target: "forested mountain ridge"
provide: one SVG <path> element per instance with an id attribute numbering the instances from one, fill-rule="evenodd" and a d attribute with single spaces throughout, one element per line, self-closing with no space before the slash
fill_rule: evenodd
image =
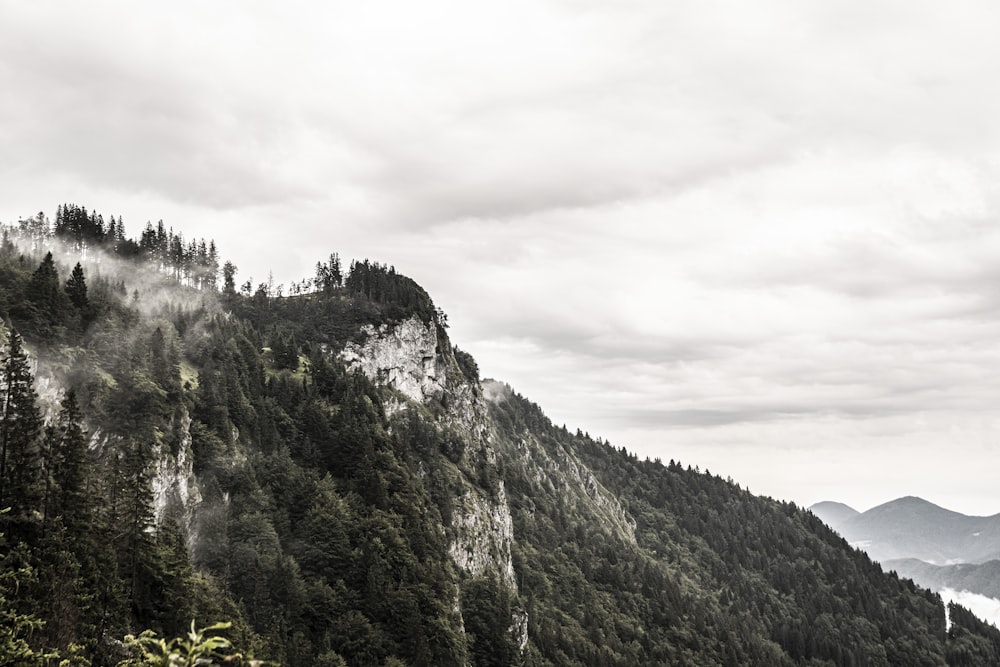
<path id="1" fill-rule="evenodd" d="M 191 243 L 158 224 L 136 241 L 81 207 L 65 206 L 52 226 L 40 215 L 5 231 L 0 254 L 0 314 L 5 318 L 0 505 L 5 505 L 0 614 L 12 620 L 0 650 L 75 652 L 74 664 L 113 665 L 128 657 L 120 638 L 145 628 L 173 636 L 202 621 L 231 620 L 234 644 L 286 665 L 1000 665 L 1000 633 L 954 606 L 948 631 L 940 597 L 882 570 L 812 515 L 794 505 L 754 496 L 734 483 L 676 462 L 643 461 L 598 439 L 551 424 L 540 408 L 500 382 L 482 381 L 474 359 L 451 343 L 445 318 L 422 288 L 390 267 L 365 260 L 344 268 L 335 254 L 287 291 L 267 283 L 237 286 L 235 266 L 220 263 L 213 243 Z M 46 664 L 43 658 L 0 656 L 0 664 Z"/>
<path id="2" fill-rule="evenodd" d="M 831 526 L 853 544 L 862 545 L 872 558 L 882 562 L 905 558 L 917 558 L 929 563 L 940 565 L 952 563 L 981 563 L 1000 558 L 1000 515 L 986 516 L 969 516 L 943 508 L 923 499 L 911 496 L 895 499 L 855 515 L 842 517 L 839 521 L 832 517 L 824 517 Z"/>
<path id="3" fill-rule="evenodd" d="M 846 506 L 829 502 L 819 503 L 809 508 L 853 545 L 863 550 L 885 567 L 924 586 L 947 595 L 964 591 L 1000 601 L 1000 515 L 986 516 L 969 516 L 943 508 L 920 498 L 903 496 L 860 513 L 853 510 L 841 511 Z M 978 611 L 995 624 L 998 616 L 985 598 Z"/>

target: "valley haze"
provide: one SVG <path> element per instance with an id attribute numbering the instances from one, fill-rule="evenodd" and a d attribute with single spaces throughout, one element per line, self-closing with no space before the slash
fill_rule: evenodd
<path id="1" fill-rule="evenodd" d="M 229 0 L 208 4 L 0 3 L 0 219 L 7 224 L 71 201 L 123 219 L 131 236 L 158 219 L 186 234 L 214 238 L 245 280 L 290 284 L 330 254 L 389 263 L 424 286 L 449 317 L 451 337 L 477 359 L 484 376 L 499 377 L 542 406 L 552 419 L 652 458 L 699 466 L 762 493 L 802 504 L 833 498 L 860 510 L 909 494 L 973 516 L 1000 512 L 994 474 L 1000 465 L 1000 152 L 998 72 L 1000 7 L 980 0 L 964 4 L 962 12 L 933 3 L 849 2 L 818 8 L 773 0 L 755 4 L 636 1 L 613 6 L 552 0 L 475 5 L 444 0 L 330 5 L 294 1 L 277 7 Z"/>
<path id="2" fill-rule="evenodd" d="M 864 551 L 885 568 L 941 594 L 944 599 L 964 605 L 989 623 L 1000 627 L 1000 514 L 989 516 L 970 516 L 952 511 L 917 497 L 902 497 L 862 512 L 841 503 L 827 500 L 811 506 L 810 511 L 845 538 L 849 544 Z"/>

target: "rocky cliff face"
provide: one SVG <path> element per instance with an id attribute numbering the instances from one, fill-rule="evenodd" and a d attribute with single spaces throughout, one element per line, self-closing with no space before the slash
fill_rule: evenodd
<path id="1" fill-rule="evenodd" d="M 161 524 L 169 512 L 174 512 L 180 519 L 183 530 L 190 537 L 194 514 L 202 499 L 193 468 L 193 458 L 190 431 L 191 420 L 185 409 L 181 418 L 180 431 L 182 435 L 176 454 L 166 447 L 157 447 L 151 482 L 154 509 L 157 525 Z"/>
<path id="2" fill-rule="evenodd" d="M 504 487 L 500 482 L 495 501 L 471 489 L 455 500 L 455 508 L 452 523 L 454 537 L 449 547 L 449 553 L 456 564 L 464 571 L 474 576 L 479 576 L 495 570 L 512 589 L 516 588 L 511 552 L 513 533 L 512 520 Z"/>
<path id="3" fill-rule="evenodd" d="M 361 344 L 349 343 L 339 355 L 348 367 L 360 370 L 375 383 L 396 389 L 414 402 L 421 403 L 443 398 L 444 414 L 439 418 L 440 426 L 455 428 L 466 442 L 465 457 L 470 469 L 496 465 L 496 456 L 491 445 L 492 436 L 485 404 L 474 388 L 465 381 L 452 355 L 442 354 L 436 326 L 413 317 L 393 326 L 384 324 L 377 328 L 369 325 L 361 330 L 368 338 Z M 511 560 L 512 521 L 502 481 L 496 489 L 483 489 L 467 479 L 463 493 L 456 498 L 451 528 L 454 536 L 449 550 L 457 566 L 475 577 L 492 569 L 514 587 L 513 566 Z"/>
<path id="4" fill-rule="evenodd" d="M 167 446 L 155 446 L 151 475 L 152 506 L 157 525 L 161 525 L 169 510 L 180 519 L 182 528 L 189 537 L 195 511 L 202 498 L 193 469 L 193 456 L 189 429 L 192 420 L 184 409 L 179 427 L 181 437 L 175 453 Z M 54 419 L 59 410 L 66 391 L 56 372 L 32 356 L 32 371 L 35 375 L 35 388 L 39 405 L 46 420 Z M 99 430 L 91 434 L 90 449 L 100 452 L 105 447 L 107 438 Z M 5 334 L 0 329 L 0 338 Z"/>
<path id="5" fill-rule="evenodd" d="M 361 329 L 367 338 L 363 344 L 347 343 L 340 356 L 349 367 L 361 370 L 374 382 L 395 388 L 414 401 L 421 402 L 441 393 L 444 387 L 443 359 L 439 358 L 436 326 L 425 323 L 416 318 L 412 318 L 395 325 L 383 324 L 377 328 L 368 324 Z"/>
<path id="6" fill-rule="evenodd" d="M 467 439 L 466 461 L 471 469 L 495 468 L 498 436 L 490 421 L 487 401 L 505 401 L 511 390 L 505 385 L 490 380 L 484 381 L 480 391 L 464 380 L 453 357 L 442 353 L 435 325 L 412 318 L 396 325 L 366 326 L 363 330 L 367 337 L 362 344 L 348 344 L 340 357 L 350 367 L 360 370 L 376 383 L 396 389 L 415 402 L 421 403 L 444 397 L 445 410 L 440 422 L 456 429 Z M 476 577 L 493 570 L 514 589 L 516 585 L 511 557 L 512 520 L 504 483 L 498 480 L 495 488 L 485 489 L 470 480 L 463 493 L 454 499 L 450 553 L 458 568 Z M 537 473 L 535 483 L 558 492 L 578 505 L 625 541 L 635 543 L 634 524 L 613 494 L 608 492 L 570 450 L 561 447 L 552 451 L 535 442 L 513 442 L 513 455 Z"/>
<path id="7" fill-rule="evenodd" d="M 471 576 L 494 574 L 515 592 L 517 588 L 511 552 L 513 538 L 513 522 L 503 481 L 497 479 L 491 488 L 483 488 L 481 481 L 471 478 L 468 473 L 485 469 L 496 469 L 495 432 L 490 423 L 488 408 L 479 389 L 466 380 L 452 354 L 444 351 L 435 325 L 412 318 L 395 325 L 367 326 L 362 329 L 368 338 L 361 344 L 349 343 L 339 356 L 348 367 L 360 370 L 375 383 L 396 389 L 412 401 L 421 404 L 437 401 L 444 409 L 438 411 L 438 426 L 457 432 L 466 444 L 460 469 L 464 471 L 462 489 L 453 500 L 449 553 L 457 567 Z M 527 614 L 516 610 L 510 627 L 512 635 L 522 648 L 527 644 Z"/>

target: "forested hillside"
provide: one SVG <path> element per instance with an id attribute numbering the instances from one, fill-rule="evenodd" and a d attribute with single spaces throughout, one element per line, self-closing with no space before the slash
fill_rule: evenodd
<path id="1" fill-rule="evenodd" d="M 0 664 L 147 665 L 123 637 L 148 629 L 168 638 L 216 621 L 232 621 L 227 635 L 237 650 L 286 665 L 525 665 L 1000 665 L 1000 632 L 955 606 L 949 630 L 940 597 L 882 570 L 803 508 L 751 494 L 735 483 L 674 461 L 643 461 L 598 439 L 551 424 L 541 409 L 504 384 L 481 379 L 474 359 L 451 343 L 445 317 L 422 288 L 387 265 L 364 260 L 345 267 L 335 252 L 316 265 L 314 274 L 289 287 L 243 282 L 210 240 L 190 240 L 159 223 L 130 239 L 123 221 L 65 204 L 51 222 L 42 214 L 5 228 L 0 253 L 0 315 L 3 319 L 0 377 L 0 514 Z"/>

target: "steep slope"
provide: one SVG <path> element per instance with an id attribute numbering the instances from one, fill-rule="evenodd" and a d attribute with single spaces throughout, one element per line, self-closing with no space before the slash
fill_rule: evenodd
<path id="1" fill-rule="evenodd" d="M 994 554 L 996 517 L 972 517 L 949 511 L 918 498 L 907 497 L 895 500 L 860 514 L 839 503 L 819 503 L 809 509 L 825 522 L 882 563 L 885 568 L 937 592 L 965 592 L 1000 600 L 1000 560 L 973 561 L 991 558 Z M 992 614 L 988 620 L 994 621 Z"/>
<path id="2" fill-rule="evenodd" d="M 664 664 L 702 663 L 780 665 L 827 659 L 839 664 L 868 660 L 890 664 L 942 664 L 945 650 L 934 646 L 942 635 L 943 612 L 936 597 L 890 576 L 847 545 L 810 514 L 790 505 L 755 497 L 730 482 L 672 463 L 642 462 L 623 451 L 552 426 L 535 405 L 515 395 L 493 404 L 497 421 L 504 426 L 513 444 L 526 440 L 550 452 L 570 450 L 620 502 L 635 525 L 636 545 L 632 549 L 606 527 L 578 521 L 558 488 L 550 488 L 527 467 L 507 466 L 515 523 L 515 559 L 532 578 L 530 614 L 539 618 L 533 641 L 545 664 Z M 572 582 L 573 597 L 560 596 L 560 582 Z"/>
<path id="3" fill-rule="evenodd" d="M 903 558 L 915 558 L 938 565 L 963 562 L 974 563 L 1000 558 L 1000 515 L 985 517 L 968 516 L 942 508 L 921 498 L 905 497 L 878 506 L 838 524 L 837 529 L 849 542 L 864 549 L 872 558 L 883 562 Z"/>
<path id="4" fill-rule="evenodd" d="M 122 271 L 96 247 L 70 246 L 53 260 L 43 255 L 51 237 L 5 239 L 0 257 L 0 310 L 21 330 L 59 408 L 48 409 L 50 428 L 26 434 L 18 480 L 30 492 L 2 519 L 8 573 L 37 572 L 12 601 L 18 612 L 40 615 L 46 623 L 30 641 L 64 651 L 76 643 L 95 666 L 124 659 L 120 637 L 143 628 L 178 635 L 195 619 L 231 619 L 237 643 L 286 665 L 607 665 L 988 664 L 1000 662 L 1000 634 L 954 608 L 948 633 L 941 598 L 883 570 L 804 509 L 751 494 L 734 483 L 673 462 L 645 461 L 599 440 L 552 425 L 540 408 L 501 383 L 480 380 L 474 359 L 451 344 L 442 314 L 418 285 L 384 265 L 355 262 L 344 280 L 332 257 L 321 286 L 284 298 L 262 285 L 254 294 L 211 290 L 215 279 L 207 269 L 199 289 L 183 284 L 183 261 L 171 265 L 151 229 Z M 86 309 L 59 298 L 62 281 L 84 249 L 89 260 L 82 268 L 90 289 Z"/>

